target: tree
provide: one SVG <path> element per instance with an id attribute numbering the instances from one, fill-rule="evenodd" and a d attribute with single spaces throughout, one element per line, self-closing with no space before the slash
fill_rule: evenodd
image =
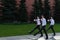
<path id="1" fill-rule="evenodd" d="M 27 14 L 26 6 L 25 1 L 27 0 L 22 0 L 20 1 L 21 5 L 20 3 L 19 15 L 20 16 L 19 19 L 21 22 L 27 22 L 28 17 Z"/>
<path id="2" fill-rule="evenodd" d="M 42 6 L 41 1 L 42 0 L 35 0 L 33 6 L 33 10 L 31 14 L 31 20 L 32 20 L 38 16 L 42 15 L 41 14 L 42 9 L 41 4 Z"/>
<path id="3" fill-rule="evenodd" d="M 0 23 L 1 23 L 3 18 L 3 14 L 2 12 L 4 5 L 3 7 L 3 3 L 2 0 L 0 0 Z"/>
<path id="4" fill-rule="evenodd" d="M 55 0 L 55 12 L 54 17 L 56 21 L 56 22 L 60 22 L 60 0 Z"/>
<path id="5" fill-rule="evenodd" d="M 47 19 L 50 15 L 49 11 L 50 11 L 49 3 L 48 0 L 45 0 L 45 11 L 44 9 L 45 13 L 44 14 Z"/>
<path id="6" fill-rule="evenodd" d="M 4 5 L 3 12 L 4 21 L 11 22 L 13 21 L 14 16 L 15 4 L 15 0 L 2 0 Z"/>

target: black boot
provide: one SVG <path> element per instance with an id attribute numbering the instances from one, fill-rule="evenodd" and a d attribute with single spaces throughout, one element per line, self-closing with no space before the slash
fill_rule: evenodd
<path id="1" fill-rule="evenodd" d="M 39 36 L 42 37 L 43 37 L 43 35 Z"/>
<path id="2" fill-rule="evenodd" d="M 35 37 L 37 34 L 34 34 Z"/>
<path id="3" fill-rule="evenodd" d="M 48 37 L 45 38 L 48 39 Z"/>
<path id="4" fill-rule="evenodd" d="M 55 34 L 54 32 L 53 36 L 57 35 Z"/>

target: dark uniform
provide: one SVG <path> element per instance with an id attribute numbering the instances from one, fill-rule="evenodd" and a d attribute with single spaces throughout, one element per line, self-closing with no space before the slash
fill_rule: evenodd
<path id="1" fill-rule="evenodd" d="M 38 18 L 33 20 L 36 21 L 37 25 L 30 33 L 29 31 L 30 34 L 37 29 L 38 29 L 41 34 L 42 37 L 42 32 L 40 30 L 40 25 L 41 25 L 39 17 L 36 17 Z M 35 33 L 34 36 L 36 35 Z"/>
<path id="2" fill-rule="evenodd" d="M 46 19 L 44 18 L 41 19 L 42 25 L 42 27 L 40 31 L 42 32 L 43 29 L 45 34 L 46 35 L 46 39 L 48 39 L 48 35 L 46 29 Z M 38 31 L 36 34 L 39 33 Z M 41 38 L 43 36 L 42 34 Z"/>
<path id="3" fill-rule="evenodd" d="M 52 35 L 55 36 L 55 31 L 53 27 L 54 27 L 55 22 L 53 18 L 51 16 L 50 20 L 47 21 L 50 21 L 50 26 L 47 31 L 50 29 L 52 30 L 54 34 Z"/>

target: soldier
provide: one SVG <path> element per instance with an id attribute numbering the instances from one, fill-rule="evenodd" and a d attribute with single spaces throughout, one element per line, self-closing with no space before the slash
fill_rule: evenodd
<path id="1" fill-rule="evenodd" d="M 42 24 L 42 27 L 40 31 L 41 33 L 43 29 L 46 36 L 46 39 L 48 39 L 48 35 L 46 29 L 46 20 L 42 14 L 41 18 L 42 16 L 41 20 Z M 40 33 L 38 32 L 34 34 Z M 41 38 L 43 36 L 42 34 Z"/>
<path id="2" fill-rule="evenodd" d="M 53 31 L 53 36 L 57 35 L 55 33 L 54 27 L 53 29 L 55 22 L 54 20 L 51 16 L 49 20 L 48 20 L 50 23 L 50 25 L 47 31 L 50 29 Z"/>
<path id="3" fill-rule="evenodd" d="M 41 23 L 39 17 L 37 15 L 37 19 L 34 19 L 35 22 L 36 20 L 36 27 L 30 32 L 28 33 L 31 34 L 34 30 L 38 29 L 41 34 L 42 37 L 42 32 L 40 31 L 40 27 Z M 34 36 L 36 35 L 35 33 Z"/>

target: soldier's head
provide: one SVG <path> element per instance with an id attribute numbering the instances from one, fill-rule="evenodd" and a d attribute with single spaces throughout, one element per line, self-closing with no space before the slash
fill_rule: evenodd
<path id="1" fill-rule="evenodd" d="M 37 19 L 39 19 L 39 16 L 37 16 Z"/>
<path id="2" fill-rule="evenodd" d="M 53 17 L 50 17 L 51 20 Z"/>
<path id="3" fill-rule="evenodd" d="M 42 18 L 44 18 L 44 15 L 41 15 Z"/>

